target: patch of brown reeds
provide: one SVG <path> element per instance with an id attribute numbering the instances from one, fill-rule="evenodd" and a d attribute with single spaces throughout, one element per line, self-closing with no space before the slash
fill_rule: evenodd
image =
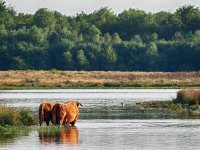
<path id="1" fill-rule="evenodd" d="M 181 90 L 177 92 L 177 96 L 175 100 L 173 101 L 176 103 L 186 104 L 191 105 L 196 105 L 200 104 L 200 89 L 185 89 Z"/>
<path id="2" fill-rule="evenodd" d="M 200 87 L 200 71 L 194 72 L 131 72 L 109 71 L 62 71 L 53 69 L 48 71 L 35 71 L 31 70 L 19 71 L 0 71 L 0 89 L 4 89 L 21 88 L 19 87 L 28 88 L 78 88 L 103 87 L 121 87 L 119 88 L 126 87 L 174 87 Z"/>

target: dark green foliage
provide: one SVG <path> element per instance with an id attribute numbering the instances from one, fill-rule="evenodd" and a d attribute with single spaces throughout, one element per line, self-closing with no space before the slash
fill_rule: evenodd
<path id="1" fill-rule="evenodd" d="M 145 12 L 140 10 L 132 9 L 126 10 L 117 15 L 109 9 L 105 7 L 98 10 L 90 14 L 81 13 L 74 17 L 65 16 L 56 11 L 51 11 L 45 8 L 40 8 L 34 15 L 21 13 L 17 14 L 12 7 L 8 7 L 4 1 L 0 0 L 0 70 L 8 70 L 12 69 L 23 70 L 30 69 L 39 70 L 43 69 L 78 70 L 109 70 L 132 71 L 191 71 L 200 70 L 200 54 L 200 8 L 189 5 L 178 8 L 174 13 L 166 12 L 159 12 L 154 14 Z"/>

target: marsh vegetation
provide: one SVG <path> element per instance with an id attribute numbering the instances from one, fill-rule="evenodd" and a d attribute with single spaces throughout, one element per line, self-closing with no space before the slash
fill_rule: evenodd
<path id="1" fill-rule="evenodd" d="M 39 88 L 167 88 L 200 87 L 200 72 L 130 72 L 108 71 L 109 72 L 103 71 L 61 71 L 56 69 L 48 71 L 35 71 L 31 70 L 21 71 L 0 71 L 0 89 L 27 89 L 32 88 L 30 89 Z"/>
<path id="2" fill-rule="evenodd" d="M 10 142 L 21 136 L 23 136 L 28 135 L 28 134 L 32 129 L 33 125 L 35 125 L 37 121 L 36 116 L 26 108 L 22 108 L 18 109 L 7 106 L 5 104 L 1 104 L 0 107 L 0 143 L 5 143 Z"/>
<path id="3" fill-rule="evenodd" d="M 140 108 L 140 109 L 152 111 L 156 111 L 160 112 L 173 114 L 176 115 L 176 118 L 188 119 L 189 118 L 200 118 L 200 109 L 199 105 L 200 99 L 200 89 L 184 89 L 177 92 L 177 97 L 171 101 L 149 101 L 135 104 Z"/>

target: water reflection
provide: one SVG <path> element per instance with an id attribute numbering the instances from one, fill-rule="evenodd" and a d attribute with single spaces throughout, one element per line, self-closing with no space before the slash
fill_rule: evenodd
<path id="1" fill-rule="evenodd" d="M 74 127 L 61 128 L 55 127 L 54 130 L 52 126 L 52 128 L 47 127 L 46 129 L 39 130 L 39 139 L 42 144 L 54 143 L 59 144 L 60 144 L 77 145 L 79 142 L 79 135 L 77 127 L 73 126 Z"/>
<path id="2" fill-rule="evenodd" d="M 27 128 L 21 128 L 19 127 L 15 128 L 15 127 L 7 129 L 7 132 L 6 130 L 5 132 L 6 128 L 3 127 L 1 125 L 0 140 L 0 145 L 8 143 L 9 145 L 9 143 L 13 143 L 19 138 L 25 136 L 29 136 L 30 130 Z M 2 131 L 3 128 L 4 128 L 4 131 Z"/>
<path id="3" fill-rule="evenodd" d="M 31 131 L 27 136 L 18 137 L 12 142 L 0 145 L 0 149 L 7 150 L 50 150 L 54 149 L 59 150 L 67 149 L 86 150 L 100 150 L 104 149 L 123 150 L 163 150 L 185 150 L 190 149 L 195 150 L 199 150 L 200 144 L 200 120 L 189 120 L 167 119 L 146 119 L 140 120 L 120 119 L 116 120 L 108 119 L 101 119 L 83 120 L 79 119 L 76 125 L 77 125 L 78 129 L 73 127 L 67 129 L 63 127 L 59 127 L 51 126 L 38 128 L 39 132 L 35 130 Z"/>

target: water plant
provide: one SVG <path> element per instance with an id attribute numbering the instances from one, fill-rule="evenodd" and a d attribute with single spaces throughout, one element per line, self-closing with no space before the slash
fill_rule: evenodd
<path id="1" fill-rule="evenodd" d="M 35 124 L 35 120 L 36 120 L 34 117 L 33 113 L 32 113 L 25 108 L 24 108 L 20 110 L 19 113 L 20 120 L 22 124 L 26 126 L 30 126 L 34 124 Z"/>

